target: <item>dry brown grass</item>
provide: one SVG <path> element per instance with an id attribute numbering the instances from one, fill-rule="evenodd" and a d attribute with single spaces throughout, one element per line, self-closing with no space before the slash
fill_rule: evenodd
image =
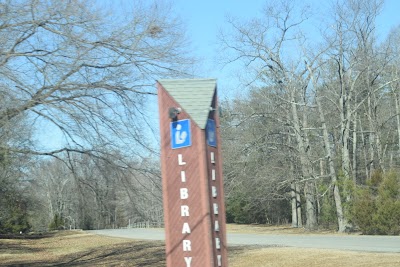
<path id="1" fill-rule="evenodd" d="M 308 267 L 319 267 L 321 266 L 328 267 L 396 267 L 400 266 L 400 254 L 392 253 L 377 253 L 355 252 L 338 251 L 332 250 L 312 249 L 290 248 L 264 248 L 260 249 L 245 250 L 236 255 L 231 255 L 230 262 L 230 267 L 278 267 L 285 266 Z"/>
<path id="2" fill-rule="evenodd" d="M 127 239 L 99 236 L 83 232 L 66 231 L 55 233 L 50 236 L 34 239 L 0 239 L 0 266 L 61 266 L 150 266 L 161 267 L 165 266 L 164 245 L 160 242 L 150 242 L 134 241 Z"/>
<path id="3" fill-rule="evenodd" d="M 32 266 L 36 267 L 43 266 L 141 266 L 164 267 L 165 263 L 164 246 L 163 242 L 135 241 L 128 239 L 100 236 L 83 232 L 66 231 L 58 232 L 44 236 L 36 236 L 32 239 L 0 239 L 0 266 Z M 400 253 L 375 253 L 351 252 L 328 250 L 269 247 L 230 247 L 229 252 L 230 267 L 291 266 L 301 267 L 328 266 L 342 267 L 346 266 L 400 266 Z M 276 233 L 281 232 L 274 228 L 264 229 L 249 229 L 248 232 L 271 232 Z M 290 229 L 280 229 L 284 232 L 291 231 Z M 294 235 L 300 230 L 295 229 Z M 232 229 L 237 226 L 228 226 Z"/>

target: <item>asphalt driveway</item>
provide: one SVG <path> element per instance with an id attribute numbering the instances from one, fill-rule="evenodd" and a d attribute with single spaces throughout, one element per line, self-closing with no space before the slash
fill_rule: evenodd
<path id="1" fill-rule="evenodd" d="M 249 245 L 272 246 L 307 248 L 315 248 L 332 249 L 352 251 L 377 252 L 391 252 L 400 253 L 400 236 L 371 236 L 349 235 L 329 235 L 323 234 L 296 235 L 298 234 L 290 235 L 251 234 L 233 233 L 227 233 L 228 245 Z M 101 235 L 134 239 L 143 240 L 164 240 L 164 229 L 159 229 L 137 228 L 135 229 L 95 230 L 90 232 Z"/>

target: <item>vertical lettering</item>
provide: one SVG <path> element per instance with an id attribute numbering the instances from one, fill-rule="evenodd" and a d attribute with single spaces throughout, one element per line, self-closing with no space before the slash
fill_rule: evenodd
<path id="1" fill-rule="evenodd" d="M 220 228 L 219 227 L 219 223 L 216 219 L 214 226 L 214 230 L 217 232 L 219 232 Z"/>
<path id="2" fill-rule="evenodd" d="M 186 267 L 190 267 L 191 265 L 192 257 L 184 257 L 184 259 L 186 263 Z"/>
<path id="3" fill-rule="evenodd" d="M 218 204 L 217 203 L 213 203 L 213 208 L 215 216 L 216 215 L 218 215 Z"/>
<path id="4" fill-rule="evenodd" d="M 181 182 L 186 182 L 186 176 L 185 171 L 181 171 Z"/>
<path id="5" fill-rule="evenodd" d="M 186 221 L 183 225 L 182 232 L 182 234 L 190 234 L 191 232 L 191 230 L 188 223 Z"/>
<path id="6" fill-rule="evenodd" d="M 178 154 L 178 163 L 180 166 L 185 165 L 186 165 L 186 162 L 183 161 L 183 158 L 182 154 Z"/>
<path id="7" fill-rule="evenodd" d="M 191 241 L 189 240 L 183 240 L 183 251 L 191 251 Z"/>
<path id="8" fill-rule="evenodd" d="M 183 199 L 188 199 L 189 195 L 188 197 L 188 189 L 186 188 L 180 188 L 180 198 Z"/>
<path id="9" fill-rule="evenodd" d="M 210 153 L 211 163 L 215 163 L 215 157 L 214 152 L 212 152 Z"/>
<path id="10" fill-rule="evenodd" d="M 181 208 L 181 217 L 189 217 L 189 207 L 186 205 L 182 205 Z"/>
<path id="11" fill-rule="evenodd" d="M 215 181 L 216 179 L 216 173 L 215 169 L 212 169 L 212 180 Z"/>
<path id="12" fill-rule="evenodd" d="M 218 266 L 222 266 L 222 256 L 221 255 L 217 255 L 218 265 Z"/>
<path id="13" fill-rule="evenodd" d="M 219 238 L 215 238 L 215 243 L 216 249 L 220 250 L 219 249 L 221 248 L 220 243 L 220 239 Z"/>
<path id="14" fill-rule="evenodd" d="M 216 198 L 217 196 L 217 188 L 214 186 L 212 186 L 212 197 Z"/>

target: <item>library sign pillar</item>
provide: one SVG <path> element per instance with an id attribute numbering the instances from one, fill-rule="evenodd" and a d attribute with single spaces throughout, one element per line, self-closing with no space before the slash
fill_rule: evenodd
<path id="1" fill-rule="evenodd" d="M 184 80 L 159 80 L 157 84 L 158 94 L 161 141 L 161 157 L 163 196 L 166 242 L 166 255 L 167 267 L 209 267 L 228 266 L 227 259 L 226 227 L 220 140 L 216 80 L 212 79 L 186 79 Z"/>

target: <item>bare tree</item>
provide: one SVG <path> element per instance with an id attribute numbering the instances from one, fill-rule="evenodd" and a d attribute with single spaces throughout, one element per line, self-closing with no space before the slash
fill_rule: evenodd
<path id="1" fill-rule="evenodd" d="M 300 34 L 300 26 L 307 18 L 309 14 L 307 8 L 297 10 L 294 1 L 282 1 L 266 6 L 262 19 L 255 19 L 245 24 L 233 20 L 229 21 L 234 31 L 232 35 L 222 35 L 221 39 L 222 45 L 232 53 L 227 55 L 227 63 L 240 60 L 252 74 L 250 83 L 254 86 L 264 86 L 271 90 L 275 90 L 275 104 L 285 112 L 278 114 L 281 122 L 290 127 L 290 134 L 295 137 L 290 140 L 294 141 L 296 156 L 300 163 L 300 175 L 296 175 L 304 186 L 304 192 L 306 207 L 306 228 L 311 229 L 317 228 L 317 206 L 314 180 L 315 176 L 311 160 L 311 152 L 308 139 L 307 122 L 307 118 L 310 107 L 306 97 L 309 79 L 306 75 L 308 71 L 300 58 L 295 57 L 289 58 L 285 56 L 285 52 L 294 47 L 299 47 L 304 40 L 304 36 Z M 295 205 L 292 212 L 296 212 Z"/>
<path id="2" fill-rule="evenodd" d="M 348 208 L 356 185 L 364 182 L 375 170 L 384 171 L 393 164 L 393 157 L 387 157 L 388 151 L 393 151 L 394 131 L 398 132 L 398 112 L 394 112 L 398 104 L 397 86 L 398 76 L 394 62 L 395 49 L 386 43 L 378 44 L 376 37 L 376 19 L 382 7 L 382 1 L 376 0 L 360 1 L 333 1 L 329 11 L 330 16 L 325 16 L 325 21 L 314 29 L 322 32 L 320 43 L 311 43 L 302 31 L 302 27 L 312 13 L 298 5 L 293 1 L 281 1 L 265 7 L 262 19 L 254 19 L 244 23 L 231 19 L 232 33 L 222 34 L 221 39 L 225 54 L 226 63 L 241 62 L 248 79 L 246 84 L 252 93 L 259 91 L 268 92 L 268 100 L 259 96 L 257 101 L 264 101 L 265 106 L 255 112 L 258 102 L 249 102 L 247 117 L 239 119 L 238 125 L 245 124 L 242 119 L 249 119 L 262 114 L 281 127 L 286 128 L 286 133 L 280 129 L 280 134 L 285 135 L 286 146 L 293 146 L 293 150 L 285 150 L 288 159 L 287 171 L 294 174 L 286 182 L 291 181 L 293 226 L 298 213 L 295 193 L 299 191 L 295 186 L 301 184 L 304 190 L 305 213 L 307 221 L 306 228 L 315 229 L 318 224 L 317 220 L 321 207 L 320 201 L 327 194 L 334 199 L 334 210 L 337 219 L 339 232 L 350 229 Z M 264 122 L 262 126 L 253 123 L 253 127 L 265 127 L 258 135 L 272 137 L 267 134 L 279 127 L 270 125 Z M 252 142 L 254 146 L 264 146 L 263 139 L 255 137 Z M 271 167 L 266 167 L 265 173 L 271 172 Z M 326 188 L 324 192 L 319 192 L 318 188 Z M 283 152 L 283 142 L 278 145 Z"/>
<path id="3" fill-rule="evenodd" d="M 400 27 L 398 26 L 392 30 L 389 35 L 386 42 L 389 52 L 393 56 L 392 60 L 388 65 L 385 72 L 386 80 L 392 81 L 389 86 L 390 90 L 390 97 L 392 100 L 392 105 L 389 104 L 390 110 L 394 112 L 388 112 L 391 116 L 386 120 L 389 121 L 394 120 L 392 128 L 397 135 L 393 142 L 396 144 L 390 152 L 390 159 L 389 168 L 393 169 L 395 165 L 396 160 L 394 155 L 399 155 L 400 149 L 400 96 L 399 92 L 400 84 L 400 68 L 399 70 L 400 59 L 399 55 L 400 53 L 398 44 L 400 41 Z M 394 110 L 392 107 L 394 103 Z"/>
<path id="4" fill-rule="evenodd" d="M 155 169 L 154 162 L 130 162 L 128 168 L 120 168 L 114 161 L 120 157 L 115 155 L 106 160 L 92 157 L 85 154 L 76 155 L 76 154 L 69 155 L 65 153 L 59 157 L 66 162 L 54 159 L 38 162 L 31 168 L 29 176 L 32 185 L 30 191 L 35 200 L 35 205 L 31 208 L 36 211 L 32 218 L 33 225 L 36 229 L 46 229 L 52 223 L 60 228 L 72 228 L 95 229 L 128 227 L 129 222 L 133 223 L 137 221 L 150 221 L 160 226 L 162 225 L 162 218 L 161 183 L 160 176 Z"/>
<path id="5" fill-rule="evenodd" d="M 71 1 L 57 1 L 26 0 L 22 1 L 3 1 L 0 5 L 0 94 L 6 100 L 0 108 L 0 131 L 23 114 L 34 125 L 50 125 L 63 135 L 65 143 L 53 150 L 44 150 L 36 145 L 24 146 L 6 146 L 9 151 L 39 155 L 55 155 L 64 151 L 95 154 L 102 149 L 132 148 L 130 153 L 137 153 L 147 146 L 145 139 L 146 112 L 144 106 L 148 96 L 154 94 L 154 79 L 187 75 L 191 60 L 187 58 L 185 37 L 180 23 L 169 11 L 168 6 L 141 3 L 137 0 L 127 13 L 111 14 L 97 7 L 95 2 L 75 0 Z M 40 133 L 43 129 L 35 129 Z"/>
<path id="6" fill-rule="evenodd" d="M 290 199 L 289 184 L 285 181 L 290 180 L 293 174 L 287 171 L 286 166 L 291 164 L 286 155 L 291 148 L 287 143 L 288 136 L 286 127 L 276 123 L 278 110 L 274 110 L 271 104 L 275 99 L 266 87 L 256 90 L 252 90 L 249 96 L 237 100 L 233 103 L 223 103 L 223 111 L 222 128 L 225 182 L 228 218 L 229 222 L 244 223 L 256 222 L 261 223 L 278 223 L 287 222 L 290 210 L 287 200 Z"/>
<path id="7" fill-rule="evenodd" d="M 35 209 L 44 211 L 49 218 L 40 222 L 46 226 L 56 213 L 67 223 L 89 227 L 117 226 L 117 221 L 126 225 L 124 212 L 117 200 L 125 203 L 130 193 L 130 200 L 139 201 L 152 188 L 136 186 L 148 177 L 153 179 L 153 194 L 159 194 L 156 168 L 138 165 L 144 158 L 153 156 L 155 151 L 148 137 L 152 130 L 147 104 L 155 94 L 155 80 L 161 78 L 190 76 L 193 60 L 189 57 L 188 46 L 183 25 L 173 13 L 170 5 L 138 0 L 127 3 L 124 10 L 108 10 L 96 1 L 73 0 L 67 1 L 22 0 L 18 1 L 5 0 L 0 3 L 0 163 L 2 157 L 30 157 L 36 161 L 36 169 L 29 176 L 34 178 L 31 183 L 42 181 L 37 192 L 38 202 Z M 62 139 L 61 144 L 46 146 L 36 140 L 40 136 L 44 136 L 54 129 Z M 53 156 L 64 162 L 43 162 L 36 156 Z M 132 185 L 123 193 L 117 181 Z M 138 208 L 145 218 L 146 205 L 131 205 Z M 153 202 L 153 207 L 160 207 L 160 203 Z M 22 176 L 12 175 L 16 181 Z M 140 190 L 146 191 L 140 196 Z"/>

